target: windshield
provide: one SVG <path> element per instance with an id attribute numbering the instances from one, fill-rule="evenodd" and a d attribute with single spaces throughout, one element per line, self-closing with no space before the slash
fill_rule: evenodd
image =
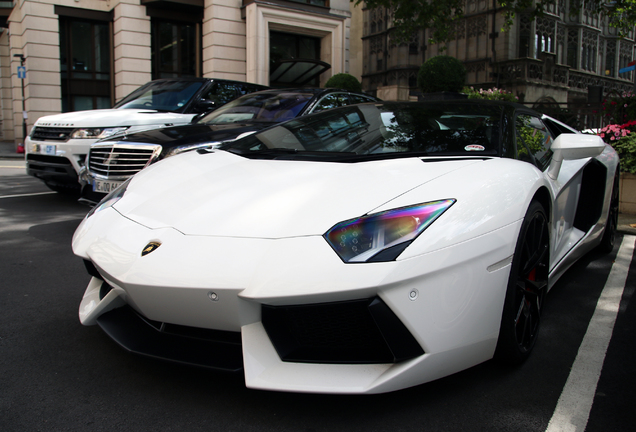
<path id="1" fill-rule="evenodd" d="M 470 156 L 498 156 L 503 107 L 498 105 L 447 103 L 438 103 L 432 104 L 366 104 L 343 107 L 294 120 L 228 144 L 220 148 L 249 157 L 260 157 L 284 153 L 288 157 L 292 154 L 302 158 L 303 153 L 339 155 L 348 157 L 393 155 Z"/>
<path id="2" fill-rule="evenodd" d="M 115 108 L 124 109 L 144 109 L 171 112 L 178 111 L 183 108 L 203 85 L 204 83 L 200 81 L 165 81 L 161 81 L 151 82 L 132 93 L 116 105 Z"/>
<path id="3" fill-rule="evenodd" d="M 229 103 L 200 119 L 197 123 L 214 124 L 220 124 L 235 123 L 247 121 L 274 122 L 278 123 L 295 118 L 314 95 L 310 93 L 300 93 L 296 92 L 278 93 L 273 94 L 268 92 L 264 93 L 254 93 L 243 96 Z"/>

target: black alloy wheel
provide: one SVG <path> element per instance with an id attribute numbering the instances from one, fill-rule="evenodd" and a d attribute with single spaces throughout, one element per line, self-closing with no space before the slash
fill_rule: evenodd
<path id="1" fill-rule="evenodd" d="M 611 253 L 614 247 L 616 234 L 618 225 L 619 207 L 620 195 L 619 197 L 620 183 L 620 167 L 617 167 L 615 173 L 611 195 L 610 207 L 609 210 L 605 228 L 601 242 L 598 247 L 599 251 L 603 253 Z"/>
<path id="2" fill-rule="evenodd" d="M 544 208 L 537 202 L 532 202 L 523 221 L 517 242 L 511 268 L 497 347 L 495 353 L 496 358 L 508 364 L 518 364 L 524 361 L 530 354 L 536 342 L 539 330 L 541 310 L 548 285 L 549 261 L 549 236 L 548 221 Z"/>

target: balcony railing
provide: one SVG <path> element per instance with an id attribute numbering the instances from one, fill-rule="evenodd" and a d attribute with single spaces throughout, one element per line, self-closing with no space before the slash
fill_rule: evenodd
<path id="1" fill-rule="evenodd" d="M 612 92 L 624 92 L 632 89 L 634 85 L 631 81 L 625 79 L 606 77 L 584 71 L 572 70 L 569 66 L 556 64 L 552 59 L 542 60 L 526 58 L 502 62 L 497 64 L 500 84 L 508 86 L 519 84 L 538 84 L 581 93 L 587 93 L 590 86 L 602 86 L 605 94 Z"/>

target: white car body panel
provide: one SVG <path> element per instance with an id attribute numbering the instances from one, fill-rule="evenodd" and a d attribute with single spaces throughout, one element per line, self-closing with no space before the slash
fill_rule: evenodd
<path id="1" fill-rule="evenodd" d="M 566 159 L 542 172 L 530 163 L 513 159 L 472 156 L 460 158 L 408 157 L 351 163 L 250 159 L 223 151 L 186 153 L 160 161 L 134 176 L 120 200 L 102 205 L 79 225 L 73 239 L 73 253 L 92 263 L 105 282 L 94 276 L 87 288 L 78 313 L 83 325 L 92 325 L 106 312 L 127 304 L 148 320 L 191 327 L 240 333 L 246 386 L 253 388 L 284 391 L 327 393 L 381 393 L 424 383 L 462 370 L 492 358 L 498 341 L 504 305 L 517 240 L 529 205 L 540 197 L 549 208 L 550 254 L 550 287 L 578 257 L 600 243 L 610 205 L 610 193 L 618 159 L 612 149 L 608 148 L 596 158 L 607 167 L 607 181 L 601 219 L 585 232 L 575 227 L 576 208 L 582 191 L 582 171 L 593 158 Z M 420 356 L 389 364 L 348 364 L 306 363 L 282 360 L 263 324 L 263 306 L 299 306 L 369 299 L 377 296 L 391 310 L 425 352 Z M 445 199 L 457 200 L 438 219 L 424 230 L 393 261 L 346 264 L 323 237 L 335 224 L 370 214 Z M 145 257 L 141 253 L 153 241 L 161 245 Z M 113 288 L 105 295 L 99 294 L 104 282 Z M 359 193 L 362 184 L 368 193 Z"/>

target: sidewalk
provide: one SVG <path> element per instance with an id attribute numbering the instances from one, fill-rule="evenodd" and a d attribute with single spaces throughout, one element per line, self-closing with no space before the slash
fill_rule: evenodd
<path id="1" fill-rule="evenodd" d="M 12 142 L 0 142 L 0 159 L 24 159 L 25 157 L 24 153 L 21 154 L 16 152 L 16 145 Z"/>
<path id="2" fill-rule="evenodd" d="M 636 235 L 636 215 L 629 214 L 625 214 L 621 213 L 619 215 L 617 231 L 623 234 Z"/>

